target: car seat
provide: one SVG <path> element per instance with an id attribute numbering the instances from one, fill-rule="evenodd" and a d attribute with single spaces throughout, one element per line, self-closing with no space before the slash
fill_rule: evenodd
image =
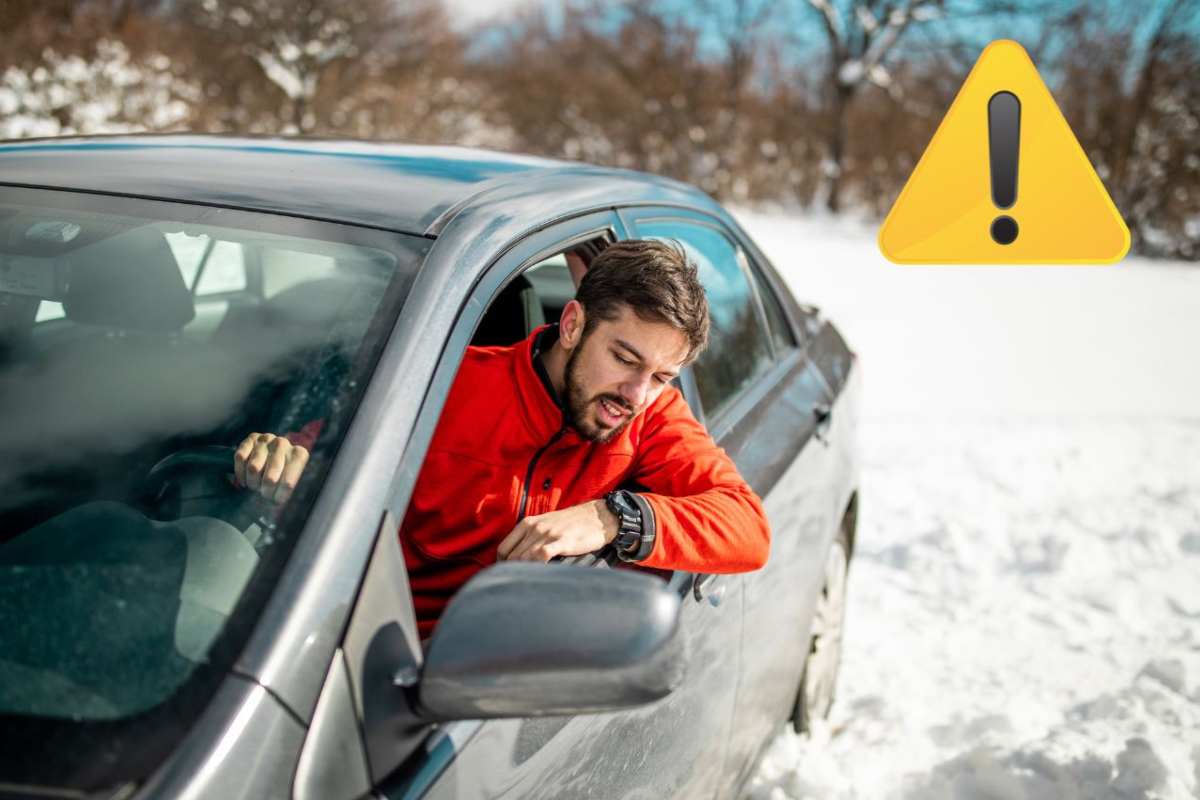
<path id="1" fill-rule="evenodd" d="M 141 227 L 96 243 L 71 255 L 70 280 L 62 302 L 66 318 L 78 323 L 127 332 L 171 333 L 180 331 L 195 315 L 193 298 L 184 281 L 174 254 L 162 233 L 154 228 Z"/>
<path id="2" fill-rule="evenodd" d="M 0 483 L 48 488 L 8 497 L 0 506 L 5 526 L 21 530 L 79 496 L 121 497 L 166 440 L 199 429 L 219 415 L 222 398 L 196 370 L 198 349 L 181 339 L 180 331 L 194 316 L 193 302 L 171 249 L 160 231 L 143 226 L 108 236 L 56 258 L 69 277 L 61 297 L 65 318 L 50 337 L 38 337 L 21 356 L 23 366 L 9 371 L 0 400 L 0 414 L 5 420 L 4 450 L 10 455 L 0 471 Z"/>
<path id="3" fill-rule="evenodd" d="M 472 346 L 505 346 L 514 344 L 524 339 L 535 329 L 545 323 L 543 307 L 536 291 L 530 281 L 523 275 L 519 275 L 501 290 L 487 310 L 471 341 Z"/>

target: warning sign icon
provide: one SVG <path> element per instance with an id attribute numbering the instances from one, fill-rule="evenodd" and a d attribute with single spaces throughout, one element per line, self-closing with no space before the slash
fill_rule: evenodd
<path id="1" fill-rule="evenodd" d="M 1129 231 L 1027 53 L 1017 42 L 1003 40 L 990 43 L 977 61 L 880 229 L 878 240 L 881 251 L 891 261 L 904 264 L 1088 264 L 1120 262 L 1130 247 Z"/>

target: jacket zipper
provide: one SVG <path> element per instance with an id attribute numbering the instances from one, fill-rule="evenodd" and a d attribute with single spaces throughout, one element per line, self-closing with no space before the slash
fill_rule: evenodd
<path id="1" fill-rule="evenodd" d="M 525 516 L 529 490 L 537 463 L 544 453 L 566 433 L 567 426 L 565 425 L 551 437 L 549 441 L 536 451 L 529 463 L 520 498 L 517 520 L 518 524 Z"/>

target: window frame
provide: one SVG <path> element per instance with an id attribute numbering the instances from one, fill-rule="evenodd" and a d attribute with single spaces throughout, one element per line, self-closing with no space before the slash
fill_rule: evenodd
<path id="1" fill-rule="evenodd" d="M 751 268 L 760 275 L 777 300 L 791 329 L 798 350 L 806 351 L 814 335 L 803 321 L 815 317 L 818 312 L 816 307 L 799 301 L 787 287 L 774 263 L 766 256 L 749 235 L 733 220 L 724 222 L 741 247 Z"/>
<path id="2" fill-rule="evenodd" d="M 748 284 L 756 315 L 768 349 L 770 364 L 739 389 L 716 415 L 709 414 L 700 398 L 692 364 L 685 370 L 683 382 L 685 394 L 697 417 L 707 427 L 712 438 L 718 443 L 751 412 L 766 395 L 787 376 L 802 358 L 803 346 L 801 338 L 796 335 L 794 321 L 787 317 L 798 346 L 785 353 L 777 353 L 776 348 L 752 269 L 752 264 L 741 237 L 721 218 L 692 209 L 666 206 L 640 206 L 617 208 L 631 239 L 642 236 L 638 223 L 671 222 L 689 224 L 714 230 L 728 241 L 735 251 L 739 268 Z"/>
<path id="3" fill-rule="evenodd" d="M 441 342 L 438 358 L 421 400 L 403 453 L 391 481 L 384 509 L 397 522 L 404 519 L 419 475 L 454 381 L 466 352 L 483 317 L 504 288 L 533 266 L 558 252 L 569 249 L 589 240 L 605 237 L 610 243 L 626 238 L 624 224 L 610 208 L 602 211 L 586 212 L 545 225 L 508 243 L 489 254 L 487 265 L 479 271 L 473 284 L 463 297 Z M 429 733 L 438 739 L 465 742 L 475 735 L 486 722 L 478 720 L 460 720 L 433 725 Z M 578 561 L 582 566 L 597 566 L 604 562 L 584 556 Z M 407 599 L 412 602 L 411 590 L 406 590 Z"/>
<path id="4" fill-rule="evenodd" d="M 752 291 L 756 294 L 767 323 L 767 330 L 775 360 L 782 360 L 790 350 L 798 349 L 802 346 L 776 289 L 768 282 L 764 272 L 755 265 L 743 247 L 738 244 L 737 253 L 745 271 L 751 275 Z M 768 304 L 773 304 L 780 314 L 780 323 L 783 327 L 782 332 L 791 340 L 790 344 L 781 347 L 776 340 L 775 330 L 776 326 L 772 321 L 772 316 L 768 310 Z"/>

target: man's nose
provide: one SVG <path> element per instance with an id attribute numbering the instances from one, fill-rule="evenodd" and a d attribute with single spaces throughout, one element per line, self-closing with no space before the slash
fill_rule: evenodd
<path id="1" fill-rule="evenodd" d="M 641 407 L 644 403 L 650 389 L 651 376 L 645 374 L 637 379 L 628 381 L 621 386 L 621 396 L 630 407 L 635 410 Z"/>

